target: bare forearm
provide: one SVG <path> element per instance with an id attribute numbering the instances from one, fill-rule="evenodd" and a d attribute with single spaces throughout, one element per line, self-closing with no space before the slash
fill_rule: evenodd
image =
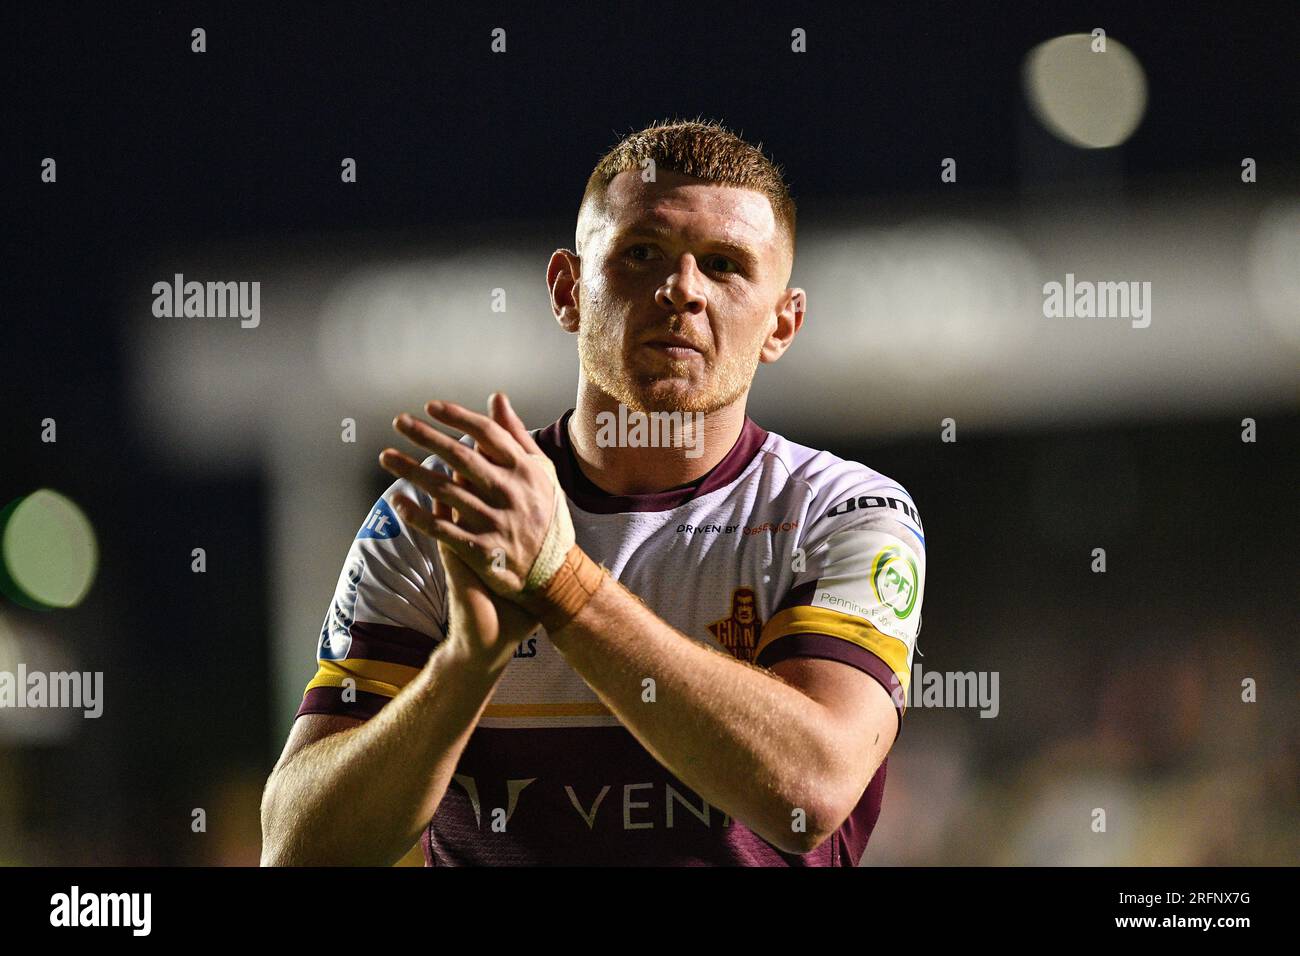
<path id="1" fill-rule="evenodd" d="M 552 636 L 555 646 L 650 753 L 693 790 L 780 847 L 803 842 L 791 833 L 797 810 L 804 814 L 809 831 L 837 824 L 830 809 L 844 801 L 831 782 L 846 778 L 830 727 L 830 715 L 820 704 L 770 673 L 709 649 L 668 625 L 613 579 L 608 579 L 568 625 Z"/>
<path id="2" fill-rule="evenodd" d="M 438 648 L 416 678 L 366 723 L 308 745 L 272 774 L 263 801 L 264 865 L 391 865 L 410 849 L 440 803 L 462 752 L 503 669 L 491 669 L 457 653 L 449 643 Z"/>

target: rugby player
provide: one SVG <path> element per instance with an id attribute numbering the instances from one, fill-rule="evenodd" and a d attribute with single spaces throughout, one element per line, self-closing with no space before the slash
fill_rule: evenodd
<path id="1" fill-rule="evenodd" d="M 397 479 L 368 515 L 345 560 L 317 645 L 318 666 L 262 799 L 263 864 L 393 864 L 419 841 L 427 864 L 858 865 L 880 811 L 888 753 L 901 727 L 920 614 L 926 558 L 923 526 L 911 497 L 898 483 L 867 467 L 768 432 L 745 414 L 757 365 L 778 361 L 805 321 L 805 291 L 791 287 L 796 210 L 780 170 L 757 148 L 713 122 L 658 124 L 622 139 L 594 168 L 578 213 L 575 250 L 557 249 L 546 268 L 553 312 L 562 330 L 576 334 L 580 368 L 575 406 L 546 428 L 527 430 L 502 392 L 491 395 L 486 415 L 445 400 L 426 404 L 427 417 L 463 434 L 459 440 L 415 415 L 399 414 L 393 427 L 425 452 L 423 460 L 386 448 L 379 461 Z M 679 421 L 677 441 L 652 443 L 627 422 Z"/>

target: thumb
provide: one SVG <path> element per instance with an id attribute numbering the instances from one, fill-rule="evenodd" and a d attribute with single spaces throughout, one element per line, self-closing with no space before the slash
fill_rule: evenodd
<path id="1" fill-rule="evenodd" d="M 459 589 L 468 589 L 477 583 L 477 577 L 469 566 L 447 545 L 441 541 L 437 542 L 439 555 L 446 575 L 450 584 Z"/>

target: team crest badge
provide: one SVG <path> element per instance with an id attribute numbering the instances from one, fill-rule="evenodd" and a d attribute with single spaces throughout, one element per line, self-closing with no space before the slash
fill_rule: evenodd
<path id="1" fill-rule="evenodd" d="M 729 615 L 708 625 L 708 629 L 718 641 L 734 656 L 744 661 L 752 663 L 757 640 L 757 612 L 754 589 L 748 587 L 739 587 L 734 590 Z"/>

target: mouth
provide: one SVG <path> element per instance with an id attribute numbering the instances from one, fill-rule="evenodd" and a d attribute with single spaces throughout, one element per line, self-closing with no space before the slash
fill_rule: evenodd
<path id="1" fill-rule="evenodd" d="M 685 339 L 674 337 L 667 337 L 647 342 L 645 346 L 659 351 L 672 358 L 686 358 L 696 355 L 701 355 L 702 351 Z"/>

